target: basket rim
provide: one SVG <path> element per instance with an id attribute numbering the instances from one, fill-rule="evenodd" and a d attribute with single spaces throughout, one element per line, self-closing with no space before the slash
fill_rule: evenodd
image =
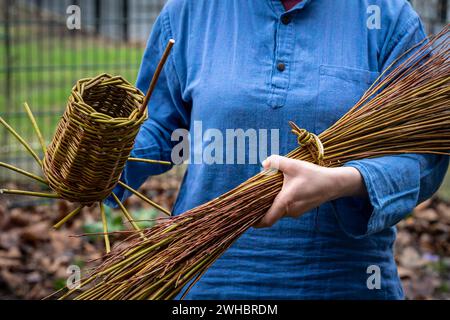
<path id="1" fill-rule="evenodd" d="M 110 80 L 123 82 L 119 85 L 126 85 L 120 88 L 130 92 L 128 93 L 133 96 L 135 101 L 139 100 L 144 101 L 144 95 L 141 91 L 120 75 L 114 76 L 106 73 L 102 73 L 95 77 L 79 79 L 72 88 L 66 108 L 77 107 L 77 111 L 82 113 L 90 118 L 91 121 L 106 124 L 110 124 L 125 125 L 136 122 L 139 122 L 147 119 L 147 110 L 138 117 L 140 104 L 135 103 L 135 107 L 128 117 L 114 117 L 105 113 L 103 113 L 95 109 L 84 101 L 82 94 L 79 93 L 86 90 L 102 81 L 105 77 L 109 82 Z"/>

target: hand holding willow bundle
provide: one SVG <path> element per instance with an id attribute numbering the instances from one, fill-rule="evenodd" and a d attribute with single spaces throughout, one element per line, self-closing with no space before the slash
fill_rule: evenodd
<path id="1" fill-rule="evenodd" d="M 449 35 L 447 26 L 441 33 L 420 44 L 420 48 L 411 55 L 412 51 L 405 53 L 410 56 L 398 67 L 391 66 L 369 89 L 355 106 L 331 127 L 317 137 L 293 125 L 293 132 L 297 135 L 300 146 L 288 154 L 290 158 L 319 163 L 324 166 L 335 167 L 352 160 L 401 153 L 426 153 L 447 154 L 450 149 L 450 117 L 449 102 L 450 94 Z M 190 289 L 214 261 L 232 245 L 235 240 L 266 213 L 283 184 L 283 175 L 264 172 L 251 178 L 234 189 L 214 199 L 179 216 L 170 218 L 143 232 L 144 238 L 137 234 L 131 236 L 129 245 L 110 254 L 91 276 L 83 281 L 82 286 L 93 285 L 78 295 L 75 299 L 170 299 L 175 297 L 187 283 L 193 280 L 186 292 Z M 72 296 L 75 290 L 67 291 L 63 298 Z"/>

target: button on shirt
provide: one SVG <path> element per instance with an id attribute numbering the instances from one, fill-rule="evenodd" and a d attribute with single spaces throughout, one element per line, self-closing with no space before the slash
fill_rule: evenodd
<path id="1" fill-rule="evenodd" d="M 281 18 L 281 22 L 286 25 L 290 23 L 291 22 L 291 18 L 290 15 L 283 15 Z"/>
<path id="2" fill-rule="evenodd" d="M 380 73 L 402 53 L 425 37 L 420 20 L 406 0 L 363 0 L 304 0 L 287 11 L 279 0 L 171 0 L 163 9 L 153 28 L 137 80 L 137 85 L 144 93 L 169 38 L 174 38 L 176 42 L 149 104 L 149 118 L 141 128 L 131 156 L 170 161 L 172 148 L 179 142 L 170 140 L 172 132 L 181 127 L 193 133 L 200 123 L 202 130 L 215 129 L 225 133 L 226 129 L 279 129 L 279 153 L 285 154 L 297 146 L 287 123 L 291 119 L 301 127 L 318 134 L 330 126 L 354 105 Z M 250 229 L 229 248 L 211 267 L 189 293 L 188 299 L 243 299 L 248 298 L 281 299 L 398 299 L 403 297 L 392 250 L 395 237 L 395 224 L 411 212 L 417 203 L 429 197 L 437 190 L 447 169 L 448 159 L 443 156 L 404 154 L 347 162 L 345 166 L 353 166 L 361 172 L 369 195 L 367 199 L 345 198 L 324 204 L 297 219 L 283 218 L 270 228 Z M 176 215 L 210 200 L 233 188 L 260 171 L 260 163 L 266 155 L 258 155 L 258 162 L 242 164 L 189 163 L 172 213 Z M 148 177 L 168 170 L 166 166 L 129 162 L 121 179 L 137 189 Z M 368 5 L 380 5 L 380 29 L 368 28 Z M 373 270 L 379 270 L 381 282 L 379 290 L 367 285 Z M 224 150 L 223 159 L 236 157 L 236 147 Z M 115 191 L 122 200 L 130 195 L 118 186 Z M 205 147 L 211 141 L 203 141 Z"/>
<path id="3" fill-rule="evenodd" d="M 280 62 L 279 64 L 278 62 L 277 69 L 281 72 L 283 72 L 284 71 L 286 67 L 285 64 Z"/>

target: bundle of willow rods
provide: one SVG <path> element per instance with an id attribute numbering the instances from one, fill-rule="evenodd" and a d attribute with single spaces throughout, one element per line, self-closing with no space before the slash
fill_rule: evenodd
<path id="1" fill-rule="evenodd" d="M 82 281 L 82 291 L 69 290 L 60 298 L 91 299 L 170 299 L 176 297 L 187 283 L 186 293 L 195 284 L 213 262 L 241 235 L 266 213 L 282 186 L 283 178 L 281 173 L 271 174 L 263 172 L 251 178 L 232 190 L 179 216 L 163 220 L 152 228 L 143 231 L 144 237 L 138 233 L 130 236 L 128 245 L 107 255 L 103 263 L 88 277 Z M 330 167 L 336 167 L 351 160 L 403 153 L 424 153 L 447 154 L 450 149 L 450 119 L 449 100 L 450 94 L 449 35 L 448 26 L 442 31 L 403 55 L 406 60 L 399 67 L 395 61 L 367 91 L 356 105 L 332 126 L 317 137 L 293 125 L 293 131 L 302 145 L 286 155 L 291 158 L 318 163 Z"/>

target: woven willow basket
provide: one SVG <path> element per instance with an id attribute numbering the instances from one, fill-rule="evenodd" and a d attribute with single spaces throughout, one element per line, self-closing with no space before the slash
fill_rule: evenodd
<path id="1" fill-rule="evenodd" d="M 47 149 L 43 163 L 43 170 L 51 188 L 64 199 L 70 201 L 88 205 L 106 198 L 117 183 L 121 173 L 133 147 L 134 141 L 140 127 L 147 117 L 147 112 L 139 113 L 139 107 L 143 104 L 144 96 L 141 92 L 120 76 L 113 77 L 107 74 L 103 74 L 96 77 L 79 80 L 72 89 L 65 112 L 58 125 L 54 137 Z"/>
<path id="2" fill-rule="evenodd" d="M 143 234 L 136 222 L 118 197 L 112 191 L 116 185 L 119 185 L 156 209 L 169 216 L 171 212 L 148 198 L 143 194 L 119 180 L 126 161 L 136 161 L 149 164 L 172 165 L 170 161 L 129 157 L 136 137 L 142 125 L 147 118 L 147 107 L 161 72 L 175 42 L 171 38 L 154 72 L 145 96 L 131 84 L 121 77 L 102 74 L 96 77 L 79 80 L 72 89 L 64 114 L 59 122 L 51 143 L 48 147 L 30 107 L 24 102 L 24 108 L 41 146 L 44 156 L 43 160 L 22 136 L 0 116 L 0 123 L 27 151 L 41 168 L 45 177 L 24 170 L 11 164 L 0 162 L 0 167 L 19 173 L 51 188 L 54 192 L 41 192 L 0 188 L 0 194 L 9 194 L 67 200 L 78 203 L 77 207 L 55 224 L 53 228 L 58 228 L 82 211 L 85 206 L 89 206 L 97 202 L 100 208 L 106 252 L 110 252 L 111 247 L 109 241 L 107 220 L 103 200 L 110 195 L 132 227 Z"/>

